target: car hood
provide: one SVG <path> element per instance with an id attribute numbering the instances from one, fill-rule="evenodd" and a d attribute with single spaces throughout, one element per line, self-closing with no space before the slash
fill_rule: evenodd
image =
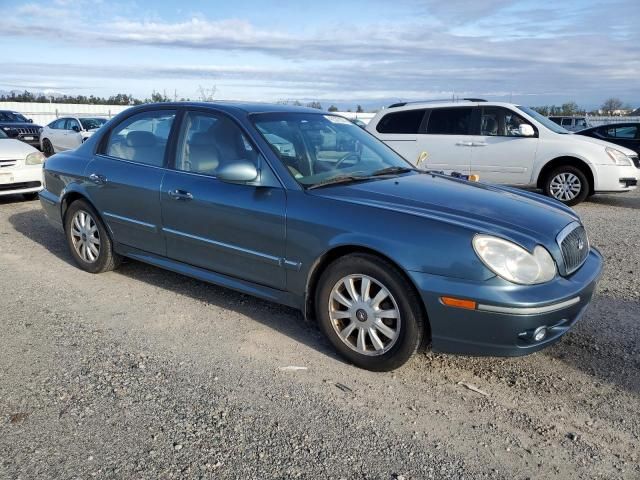
<path id="1" fill-rule="evenodd" d="M 525 245 L 534 245 L 543 240 L 553 245 L 559 232 L 571 222 L 579 221 L 579 217 L 571 209 L 556 201 L 538 194 L 520 190 L 480 183 L 469 182 L 438 174 L 411 174 L 395 178 L 374 180 L 344 185 L 337 185 L 311 190 L 311 194 L 372 207 L 396 211 L 404 214 L 415 215 L 447 222 L 471 229 L 479 233 L 488 233 L 508 237 Z"/>
<path id="2" fill-rule="evenodd" d="M 572 140 L 580 141 L 592 144 L 599 145 L 606 148 L 607 147 L 614 148 L 622 152 L 627 155 L 632 156 L 638 155 L 635 151 L 617 144 L 585 135 L 582 132 L 569 135 Z"/>
<path id="3" fill-rule="evenodd" d="M 35 148 L 21 141 L 14 139 L 0 139 L 0 159 L 2 160 L 13 159 L 11 160 L 24 159 L 29 154 L 37 151 Z"/>

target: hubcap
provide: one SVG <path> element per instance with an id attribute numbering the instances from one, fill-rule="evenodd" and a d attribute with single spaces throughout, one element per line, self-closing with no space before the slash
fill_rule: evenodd
<path id="1" fill-rule="evenodd" d="M 97 226 L 91 215 L 87 211 L 80 210 L 74 214 L 71 225 L 71 236 L 74 248 L 79 256 L 86 262 L 91 263 L 96 261 L 100 252 L 100 238 Z"/>
<path id="2" fill-rule="evenodd" d="M 580 179 L 575 175 L 571 173 L 560 173 L 551 179 L 550 190 L 553 197 L 559 200 L 564 201 L 572 200 L 578 196 L 582 188 Z"/>
<path id="3" fill-rule="evenodd" d="M 353 350 L 361 354 L 372 356 L 381 355 L 387 352 L 397 341 L 401 325 L 400 311 L 395 300 L 388 289 L 380 282 L 366 275 L 357 274 L 347 276 L 339 280 L 332 289 L 329 300 L 329 315 L 333 328 L 343 343 Z"/>

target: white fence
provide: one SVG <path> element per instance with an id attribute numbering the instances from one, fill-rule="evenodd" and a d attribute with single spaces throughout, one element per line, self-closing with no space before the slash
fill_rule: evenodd
<path id="1" fill-rule="evenodd" d="M 595 126 L 616 123 L 640 122 L 640 116 L 586 116 L 587 123 L 591 126 Z"/>
<path id="2" fill-rule="evenodd" d="M 47 103 L 11 102 L 0 102 L 0 110 L 8 110 L 18 112 L 28 118 L 32 119 L 35 124 L 42 125 L 46 125 L 57 118 L 67 116 L 92 116 L 110 118 L 130 107 L 129 106 L 115 105 L 99 105 L 77 104 Z"/>

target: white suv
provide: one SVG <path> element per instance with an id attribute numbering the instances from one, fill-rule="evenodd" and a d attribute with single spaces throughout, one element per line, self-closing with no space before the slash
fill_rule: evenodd
<path id="1" fill-rule="evenodd" d="M 481 181 L 525 187 L 540 188 L 548 195 L 568 205 L 575 205 L 594 193 L 631 191 L 636 188 L 640 174 L 640 163 L 634 151 L 597 139 L 572 134 L 547 118 L 529 108 L 513 104 L 472 99 L 458 102 L 440 102 L 399 103 L 382 110 L 367 125 L 366 129 L 408 160 L 426 169 L 479 175 Z"/>

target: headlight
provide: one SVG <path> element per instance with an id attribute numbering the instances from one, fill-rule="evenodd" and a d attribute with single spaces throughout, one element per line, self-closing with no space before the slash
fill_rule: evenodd
<path id="1" fill-rule="evenodd" d="M 604 149 L 609 156 L 613 160 L 615 164 L 623 166 L 629 166 L 633 165 L 632 159 L 625 154 L 619 150 L 612 148 L 608 147 Z"/>
<path id="2" fill-rule="evenodd" d="M 473 247 L 477 255 L 488 268 L 497 275 L 511 282 L 519 284 L 537 284 L 547 282 L 553 279 L 556 274 L 556 265 L 549 252 L 543 247 L 539 245 L 535 247 L 532 253 L 510 241 L 487 235 L 476 235 L 473 240 Z"/>
<path id="3" fill-rule="evenodd" d="M 25 164 L 28 165 L 36 165 L 44 163 L 45 158 L 44 154 L 38 151 L 39 152 L 34 152 L 27 155 L 25 160 Z"/>

